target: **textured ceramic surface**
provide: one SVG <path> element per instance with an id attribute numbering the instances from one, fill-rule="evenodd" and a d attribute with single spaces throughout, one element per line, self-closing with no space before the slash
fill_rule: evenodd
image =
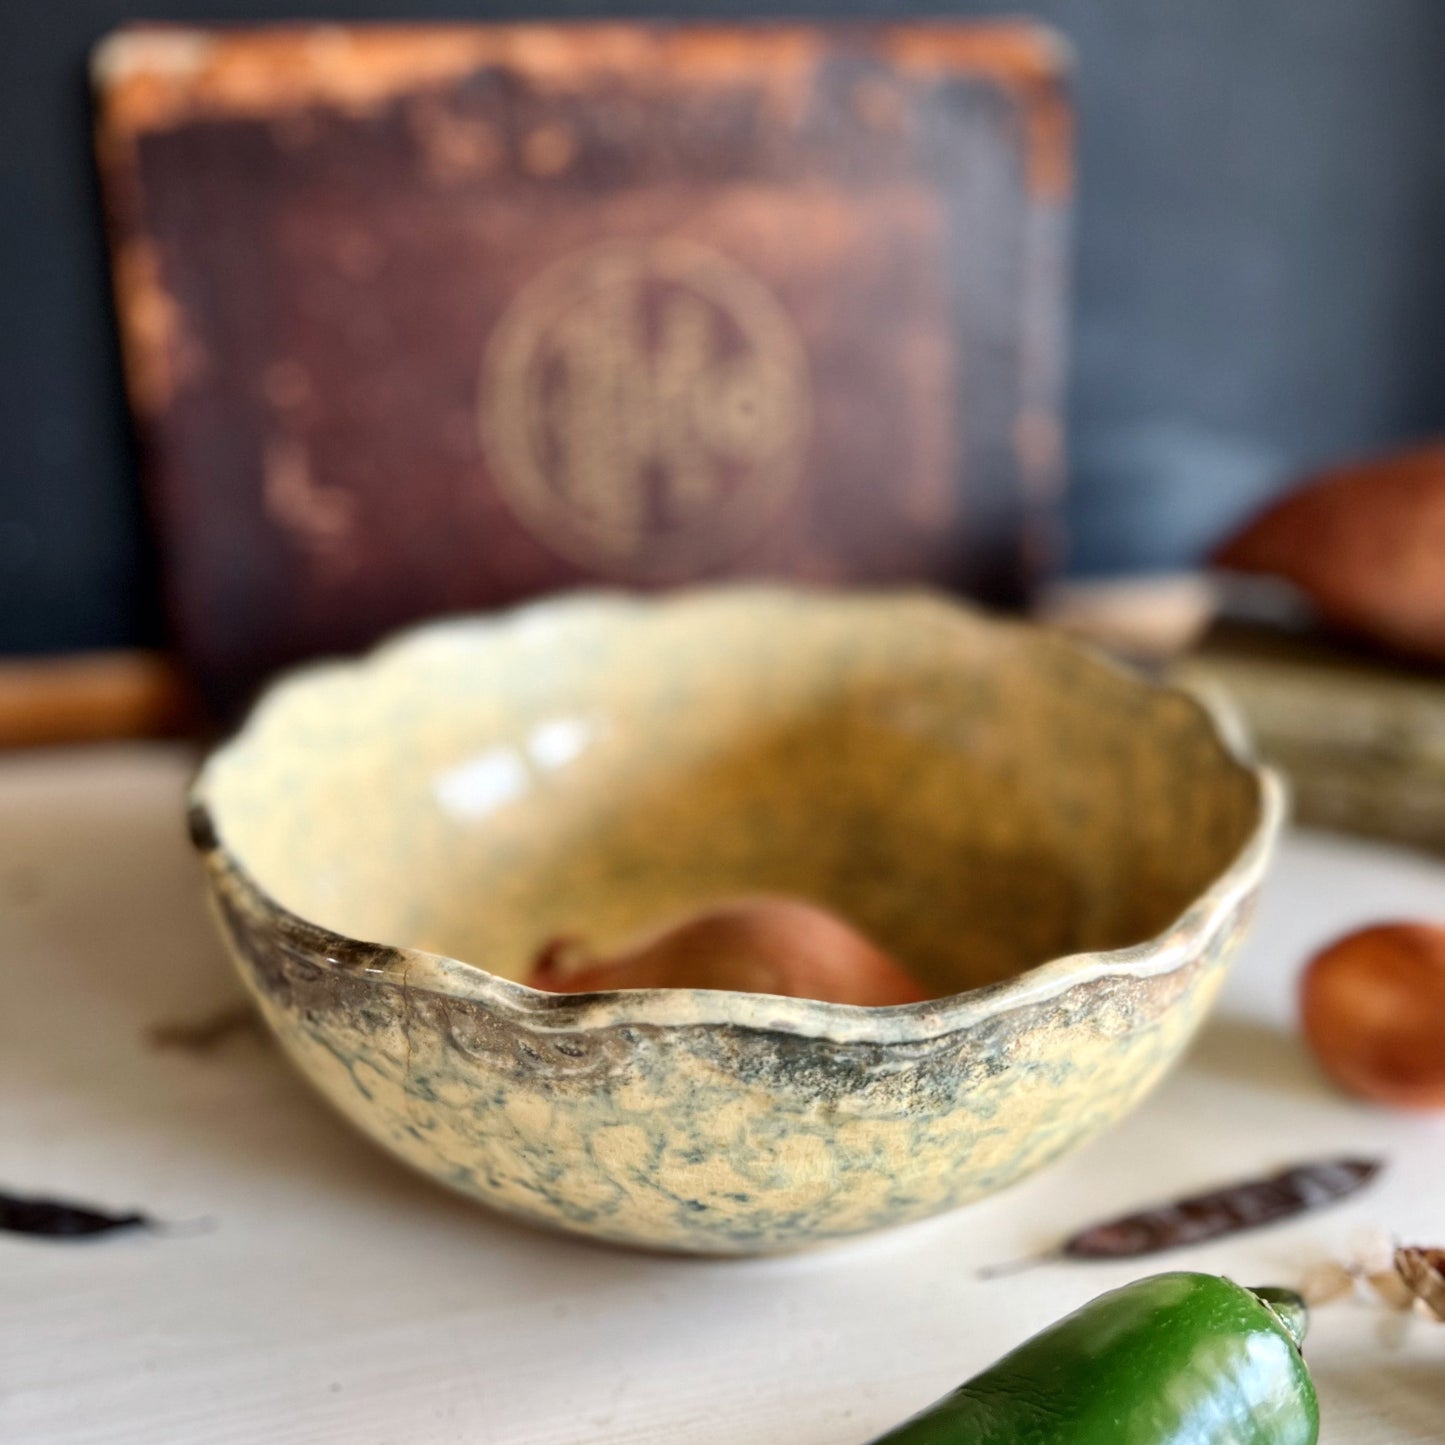
<path id="1" fill-rule="evenodd" d="M 739 587 L 649 602 L 591 595 L 419 630 L 358 664 L 316 667 L 280 684 L 200 773 L 191 823 L 226 937 L 266 1019 L 297 1066 L 356 1125 L 422 1171 L 519 1217 L 613 1241 L 722 1254 L 785 1249 L 926 1216 L 1006 1186 L 1096 1134 L 1134 1106 L 1176 1057 L 1207 1010 L 1251 911 L 1282 811 L 1277 781 L 1237 758 L 1198 702 L 1132 678 L 1055 637 L 915 593 L 847 597 Z M 883 1010 L 693 989 L 550 996 L 517 984 L 540 941 L 565 931 L 607 950 L 672 915 L 728 895 L 763 891 L 809 896 L 851 917 L 939 991 L 936 1001 Z"/>

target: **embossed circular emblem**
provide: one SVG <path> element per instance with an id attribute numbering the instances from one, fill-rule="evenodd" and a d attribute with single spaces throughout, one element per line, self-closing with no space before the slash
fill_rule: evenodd
<path id="1" fill-rule="evenodd" d="M 763 284 L 730 260 L 691 241 L 604 242 L 563 260 L 521 289 L 489 340 L 482 369 L 480 430 L 499 488 L 516 515 L 545 544 L 582 565 L 640 579 L 684 573 L 723 562 L 760 534 L 797 481 L 809 424 L 809 390 L 804 349 L 788 316 Z"/>

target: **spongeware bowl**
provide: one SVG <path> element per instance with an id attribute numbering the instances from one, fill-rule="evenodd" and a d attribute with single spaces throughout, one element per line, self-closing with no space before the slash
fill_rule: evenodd
<path id="1" fill-rule="evenodd" d="M 1155 1086 L 1204 1017 L 1249 919 L 1283 811 L 1279 782 L 1240 755 L 1211 712 L 1191 696 L 1141 680 L 1051 634 L 920 593 L 833 594 L 736 586 L 647 601 L 597 593 L 421 628 L 360 661 L 311 667 L 277 684 L 194 782 L 190 818 L 217 916 L 242 977 L 290 1060 L 353 1125 L 423 1173 L 520 1219 L 623 1244 L 705 1253 L 781 1251 L 937 1214 L 1013 1184 L 1119 1121 Z M 878 1010 L 764 995 L 684 989 L 548 995 L 519 982 L 546 939 L 578 934 L 601 953 L 710 901 L 760 892 L 812 898 L 854 921 L 937 992 L 928 1002 Z"/>

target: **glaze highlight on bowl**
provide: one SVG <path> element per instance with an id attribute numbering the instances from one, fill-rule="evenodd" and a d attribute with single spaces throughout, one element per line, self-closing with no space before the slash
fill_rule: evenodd
<path id="1" fill-rule="evenodd" d="M 784 1250 L 932 1215 L 1012 1184 L 1120 1119 L 1154 1086 L 1203 1018 L 1250 916 L 1284 808 L 1278 779 L 1238 755 L 1207 709 L 1185 694 L 1149 684 L 1051 634 L 920 593 L 829 594 L 743 585 L 644 600 L 592 593 L 415 630 L 359 662 L 309 667 L 273 687 L 239 734 L 210 757 L 193 786 L 190 817 L 218 918 L 242 976 L 293 1063 L 356 1126 L 423 1172 L 519 1218 L 611 1241 L 710 1254 Z M 550 995 L 517 984 L 541 940 L 570 931 L 607 950 L 665 918 L 734 894 L 796 893 L 847 915 L 940 993 L 931 1001 L 881 1010 L 698 989 Z"/>

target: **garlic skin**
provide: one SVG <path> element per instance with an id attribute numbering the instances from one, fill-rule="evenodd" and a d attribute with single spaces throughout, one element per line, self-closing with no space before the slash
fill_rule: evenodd
<path id="1" fill-rule="evenodd" d="M 609 958 L 593 958 L 571 940 L 557 939 L 542 948 L 525 983 L 540 990 L 572 993 L 627 989 L 688 988 L 768 994 L 859 1006 L 882 1007 L 920 1002 L 932 996 L 919 982 L 852 925 L 821 906 L 788 897 L 762 896 L 732 900 L 699 911 L 643 938 Z"/>

